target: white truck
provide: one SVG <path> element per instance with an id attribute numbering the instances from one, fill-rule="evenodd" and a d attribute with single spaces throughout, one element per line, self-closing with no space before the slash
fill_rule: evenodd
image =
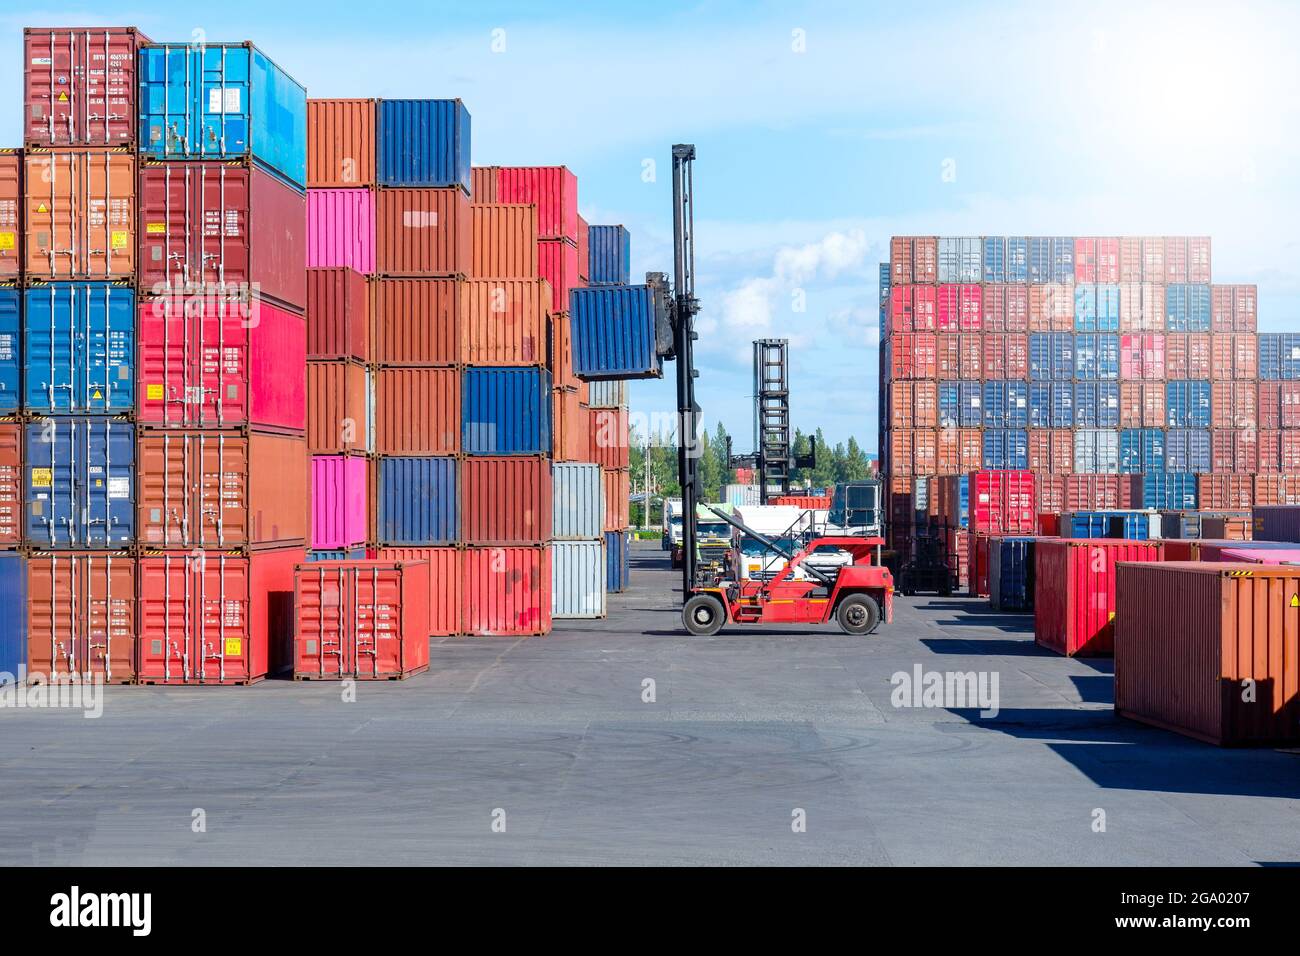
<path id="1" fill-rule="evenodd" d="M 772 540 L 783 549 L 792 553 L 799 550 L 799 539 L 821 532 L 826 523 L 827 512 L 823 510 L 812 511 L 795 506 L 781 505 L 756 506 L 736 508 L 736 518 L 748 527 Z M 736 530 L 733 545 L 735 560 L 733 570 L 737 580 L 766 580 L 778 574 L 786 565 L 786 559 L 758 541 Z M 850 553 L 834 548 L 828 548 L 809 556 L 804 562 L 825 570 L 854 563 Z M 803 580 L 806 576 L 801 568 L 796 570 L 795 578 Z"/>

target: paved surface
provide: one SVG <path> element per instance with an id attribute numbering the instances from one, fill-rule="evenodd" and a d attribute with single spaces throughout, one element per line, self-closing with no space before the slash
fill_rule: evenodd
<path id="1" fill-rule="evenodd" d="M 678 632 L 672 573 L 654 546 L 634 551 L 633 588 L 613 598 L 608 621 L 568 623 L 545 640 L 461 639 L 434 642 L 431 672 L 406 683 L 360 684 L 356 702 L 342 702 L 339 685 L 269 681 L 251 688 L 112 688 L 98 721 L 65 711 L 0 710 L 0 865 L 43 864 L 1242 864 L 1300 861 L 1300 755 L 1274 751 L 1226 751 L 1114 718 L 1109 664 L 1060 659 L 1034 647 L 1029 617 L 988 613 L 983 602 L 922 598 L 899 602 L 895 624 L 864 640 L 839 633 L 738 629 L 704 640 Z M 926 670 L 997 672 L 1001 711 L 983 720 L 972 709 L 894 708 L 890 678 L 919 664 Z M 641 700 L 646 679 L 655 681 L 655 703 Z M 806 815 L 806 832 L 792 831 L 795 810 Z M 497 810 L 504 811 L 505 832 L 492 832 Z M 207 829 L 193 832 L 198 809 Z"/>

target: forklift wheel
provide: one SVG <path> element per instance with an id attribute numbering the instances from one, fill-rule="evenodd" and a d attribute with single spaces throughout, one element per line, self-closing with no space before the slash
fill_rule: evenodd
<path id="1" fill-rule="evenodd" d="M 696 594 L 685 603 L 682 614 L 684 627 L 692 634 L 698 636 L 712 636 L 720 630 L 725 620 L 724 610 L 720 601 L 710 594 Z"/>
<path id="2" fill-rule="evenodd" d="M 849 596 L 842 601 L 837 611 L 837 621 L 846 633 L 857 635 L 866 635 L 872 633 L 880 623 L 881 611 L 877 602 L 871 596 L 859 594 Z"/>

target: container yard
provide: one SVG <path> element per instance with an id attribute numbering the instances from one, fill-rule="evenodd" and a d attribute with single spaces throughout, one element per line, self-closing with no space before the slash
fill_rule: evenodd
<path id="1" fill-rule="evenodd" d="M 160 927 L 184 911 L 190 869 L 354 866 L 1000 866 L 1010 879 L 930 887 L 976 919 L 1032 923 L 1048 883 L 1013 870 L 1089 868 L 1071 893 L 1086 933 L 1148 911 L 1126 896 L 1165 888 L 1151 912 L 1186 920 L 1267 912 L 1280 888 L 1196 907 L 1175 892 L 1245 889 L 1234 869 L 1300 865 L 1300 342 L 1294 270 L 1270 251 L 1289 241 L 1196 208 L 1189 185 L 1184 216 L 1106 210 L 1104 204 L 947 198 L 904 171 L 946 126 L 830 131 L 797 147 L 806 196 L 774 195 L 770 222 L 728 194 L 770 195 L 725 137 L 641 117 L 635 130 L 560 64 L 528 121 L 466 61 L 407 65 L 360 28 L 354 70 L 323 64 L 323 20 L 305 40 L 266 15 L 224 13 L 219 42 L 158 12 L 134 25 L 11 29 L 11 144 L 0 143 L 0 594 L 14 606 L 0 628 L 0 861 L 89 887 L 91 866 L 159 874 Z M 610 171 L 616 152 L 646 156 L 639 175 Z M 513 90 L 540 79 L 501 57 Z M 43 882 L 36 916 L 61 926 Z M 872 167 L 865 193 L 843 156 Z M 631 77 L 612 70 L 607 96 L 622 96 Z M 903 879 L 882 901 L 928 891 Z M 774 102 L 768 138 L 790 117 Z M 1195 866 L 1208 883 L 1162 872 Z"/>

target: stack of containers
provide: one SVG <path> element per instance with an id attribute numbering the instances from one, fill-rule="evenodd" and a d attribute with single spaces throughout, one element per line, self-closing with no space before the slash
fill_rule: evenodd
<path id="1" fill-rule="evenodd" d="M 4 251 L 5 281 L 21 280 L 21 307 L 17 285 L 2 290 L 5 331 L 14 365 L 5 369 L 3 452 L 5 473 L 23 467 L 24 527 L 7 524 L 4 544 L 26 548 L 26 664 L 31 673 L 129 683 L 137 673 L 135 462 L 136 300 L 137 49 L 146 40 L 133 28 L 57 29 L 25 30 L 24 150 L 22 174 L 8 173 L 5 180 L 23 183 L 22 237 Z M 21 276 L 13 255 L 15 244 L 25 254 Z M 21 351 L 25 368 L 19 377 L 16 365 Z"/>
<path id="2" fill-rule="evenodd" d="M 132 243 L 139 271 L 137 482 L 136 532 L 140 547 L 137 585 L 139 622 L 138 681 L 167 684 L 246 684 L 292 666 L 292 602 L 294 566 L 303 559 L 308 530 L 308 456 L 305 432 L 306 280 L 306 93 L 302 87 L 252 44 L 143 43 L 139 51 L 139 230 Z M 110 487 L 116 466 L 105 463 Z M 118 526 L 110 507 L 108 528 Z"/>
<path id="3" fill-rule="evenodd" d="M 24 158 L 22 149 L 0 148 L 0 528 L 0 594 L 16 608 L 27 605 L 27 560 L 21 548 L 23 541 L 23 480 L 22 455 L 24 432 L 18 416 L 22 405 L 21 385 L 22 285 L 24 242 L 22 216 L 25 201 L 22 188 Z M 27 614 L 11 615 L 10 624 L 0 629 L 0 685 L 18 680 L 27 660 Z"/>
<path id="4" fill-rule="evenodd" d="M 1285 480 L 1287 440 L 1281 418 L 1290 396 L 1285 381 L 1300 376 L 1300 360 L 1290 361 L 1286 336 L 1256 336 L 1256 287 L 1211 284 L 1210 241 L 1207 237 L 894 237 L 882 322 L 882 469 L 887 479 L 892 545 L 906 554 L 923 480 L 967 474 L 980 468 L 1029 470 L 1036 474 L 1039 513 L 1127 508 L 1240 510 L 1256 499 L 1281 500 L 1300 491 Z"/>

